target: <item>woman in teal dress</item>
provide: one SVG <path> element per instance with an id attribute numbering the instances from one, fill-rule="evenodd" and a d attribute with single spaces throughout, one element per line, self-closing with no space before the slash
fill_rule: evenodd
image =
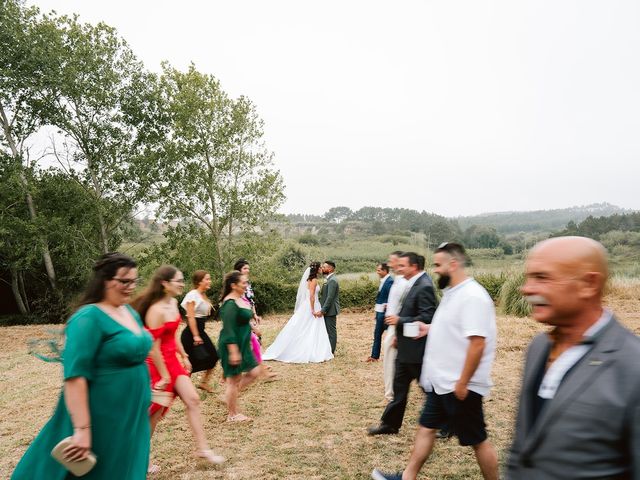
<path id="1" fill-rule="evenodd" d="M 53 415 L 23 456 L 13 473 L 12 480 L 65 480 L 76 478 L 50 455 L 51 450 L 62 439 L 71 436 L 73 440 L 65 452 L 67 460 L 80 460 L 93 452 L 97 458 L 96 466 L 82 478 L 89 480 L 142 480 L 146 478 L 150 440 L 150 426 L 148 412 L 150 401 L 150 380 L 145 360 L 152 345 L 152 338 L 145 330 L 137 313 L 127 304 L 138 280 L 136 264 L 131 257 L 117 253 L 103 255 L 94 266 L 93 275 L 78 309 L 68 321 L 65 330 L 65 348 L 63 354 L 64 384 L 60 398 Z"/>
<path id="2" fill-rule="evenodd" d="M 227 421 L 234 422 L 247 421 L 251 419 L 238 411 L 238 392 L 256 380 L 260 370 L 253 353 L 251 345 L 251 330 L 250 321 L 253 317 L 253 312 L 249 305 L 242 300 L 247 286 L 247 278 L 238 271 L 233 271 L 225 276 L 221 298 L 221 306 L 219 314 L 223 324 L 219 339 L 219 346 L 218 350 L 223 369 L 224 376 L 227 380 L 226 385 L 225 402 L 228 408 L 228 416 Z"/>

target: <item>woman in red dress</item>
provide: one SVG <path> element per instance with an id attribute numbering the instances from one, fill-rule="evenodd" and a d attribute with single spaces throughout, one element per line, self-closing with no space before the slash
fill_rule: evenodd
<path id="1" fill-rule="evenodd" d="M 225 459 L 214 453 L 209 447 L 205 436 L 200 413 L 200 399 L 190 379 L 191 365 L 180 341 L 176 341 L 176 333 L 181 322 L 176 296 L 182 293 L 184 286 L 184 276 L 176 267 L 166 265 L 156 270 L 147 288 L 132 302 L 132 306 L 139 312 L 145 323 L 145 327 L 153 336 L 154 342 L 147 361 L 151 378 L 151 386 L 154 391 L 164 391 L 180 397 L 185 404 L 187 417 L 191 427 L 197 447 L 196 456 L 214 464 L 221 464 Z M 151 435 L 153 435 L 158 422 L 167 412 L 170 407 L 152 403 L 150 409 Z M 149 473 L 160 471 L 157 465 L 150 465 Z M 182 362 L 177 358 L 181 356 Z"/>

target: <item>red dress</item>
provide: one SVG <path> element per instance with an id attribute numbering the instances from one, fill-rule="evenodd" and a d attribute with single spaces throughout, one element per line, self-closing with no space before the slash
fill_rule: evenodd
<path id="1" fill-rule="evenodd" d="M 154 329 L 146 328 L 151 334 L 155 340 L 160 339 L 160 349 L 166 366 L 170 376 L 170 381 L 165 390 L 175 392 L 175 381 L 180 375 L 189 376 L 178 359 L 175 335 L 181 321 L 181 317 L 179 316 L 173 321 L 164 323 L 161 327 Z M 162 378 L 154 363 L 150 355 L 146 359 L 150 374 L 152 388 Z M 151 402 L 150 413 L 152 415 L 163 408 L 163 416 L 168 411 L 168 407 Z"/>

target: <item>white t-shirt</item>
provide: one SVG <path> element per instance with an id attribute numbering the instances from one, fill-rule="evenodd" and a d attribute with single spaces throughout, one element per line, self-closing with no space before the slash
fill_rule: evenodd
<path id="1" fill-rule="evenodd" d="M 494 304 L 486 290 L 473 279 L 469 278 L 457 286 L 445 289 L 442 298 L 433 318 L 427 339 L 420 383 L 427 392 L 433 390 L 440 395 L 453 392 L 463 370 L 471 335 L 485 337 L 485 347 L 479 364 L 468 384 L 468 389 L 484 396 L 488 394 L 492 384 L 490 375 L 496 347 L 496 328 Z"/>
<path id="2" fill-rule="evenodd" d="M 195 317 L 205 317 L 209 315 L 211 310 L 211 304 L 203 299 L 199 291 L 195 289 L 188 292 L 182 300 L 181 305 L 186 311 L 187 303 L 195 302 Z"/>

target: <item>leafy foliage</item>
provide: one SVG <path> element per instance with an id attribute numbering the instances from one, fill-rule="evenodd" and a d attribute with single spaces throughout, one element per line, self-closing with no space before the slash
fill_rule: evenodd
<path id="1" fill-rule="evenodd" d="M 640 212 L 635 212 L 624 214 L 615 214 L 610 216 L 588 217 L 578 224 L 570 221 L 564 231 L 558 233 L 557 235 L 574 235 L 583 236 L 599 240 L 606 234 L 613 231 L 622 232 L 640 232 Z M 623 244 L 628 241 L 633 236 L 626 236 L 618 233 L 607 238 L 610 244 L 617 237 Z"/>
<path id="2" fill-rule="evenodd" d="M 499 304 L 503 313 L 507 315 L 513 315 L 519 317 L 523 317 L 528 316 L 531 312 L 531 308 L 529 304 L 522 295 L 520 289 L 524 285 L 525 277 L 524 273 L 519 273 L 508 277 L 503 284 L 500 291 L 500 300 Z"/>
<path id="3" fill-rule="evenodd" d="M 143 240 L 133 220 L 137 207 L 155 200 L 164 219 L 174 220 L 161 244 L 150 246 L 142 256 L 141 268 L 147 275 L 161 263 L 173 262 L 188 273 L 204 267 L 220 278 L 238 256 L 251 257 L 254 265 L 271 276 L 282 241 L 266 227 L 284 198 L 282 180 L 262 140 L 263 124 L 252 102 L 245 97 L 230 99 L 213 76 L 198 72 L 193 65 L 183 73 L 165 63 L 161 76 L 148 72 L 116 30 L 104 24 L 81 23 L 76 16 L 45 15 L 17 0 L 0 2 L 0 198 L 0 280 L 9 284 L 22 315 L 32 312 L 54 322 L 65 318 L 70 302 L 82 286 L 96 255 L 120 248 L 123 238 Z M 47 171 L 31 161 L 29 139 L 44 128 L 51 136 L 50 154 L 58 163 Z"/>
<path id="4" fill-rule="evenodd" d="M 273 156 L 262 143 L 263 124 L 250 100 L 244 97 L 230 99 L 213 76 L 199 73 L 192 64 L 185 73 L 164 64 L 159 86 L 158 110 L 164 113 L 166 141 L 158 159 L 155 185 L 160 215 L 167 219 L 175 219 L 190 225 L 190 230 L 196 225 L 203 227 L 211 238 L 216 269 L 220 270 L 232 260 L 232 244 L 237 233 L 253 231 L 257 227 L 264 226 L 284 200 L 282 177 L 273 165 Z M 172 234 L 176 239 L 185 230 L 175 229 Z"/>
<path id="5" fill-rule="evenodd" d="M 494 274 L 492 273 L 480 273 L 474 275 L 474 279 L 484 287 L 487 291 L 494 302 L 498 302 L 500 298 L 502 288 L 508 277 L 505 273 Z"/>

